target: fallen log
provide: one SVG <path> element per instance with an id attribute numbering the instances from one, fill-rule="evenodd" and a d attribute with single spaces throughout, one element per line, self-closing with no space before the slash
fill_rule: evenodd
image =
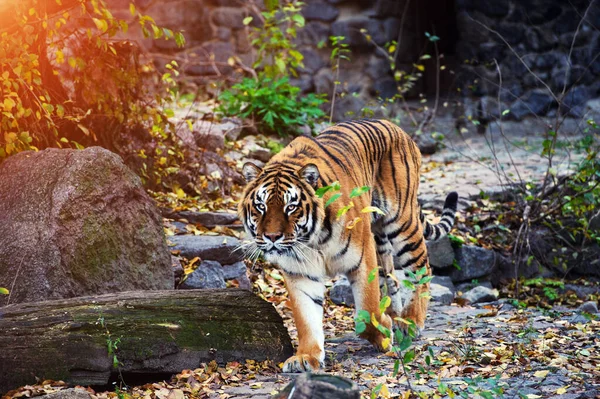
<path id="1" fill-rule="evenodd" d="M 135 374 L 154 374 L 177 373 L 184 369 L 196 369 L 203 362 L 215 360 L 219 363 L 252 359 L 259 361 L 270 359 L 279 362 L 292 355 L 292 345 L 287 331 L 273 306 L 246 290 L 229 289 L 221 290 L 139 291 L 11 305 L 0 308 L 0 393 L 42 379 L 62 380 L 70 384 L 89 385 L 106 385 L 112 373 Z"/>

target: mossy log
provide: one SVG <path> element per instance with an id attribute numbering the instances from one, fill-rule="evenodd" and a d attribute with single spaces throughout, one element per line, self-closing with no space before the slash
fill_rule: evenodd
<path id="1" fill-rule="evenodd" d="M 273 306 L 246 290 L 229 289 L 221 290 L 139 291 L 12 305 L 0 308 L 0 393 L 19 386 L 36 382 L 36 378 L 62 380 L 71 384 L 90 385 L 102 385 L 107 384 L 112 373 L 145 374 L 177 373 L 184 369 L 195 369 L 203 362 L 215 360 L 219 363 L 252 359 L 259 361 L 270 359 L 279 362 L 292 355 L 292 345 L 287 331 Z M 117 370 L 113 364 L 113 356 L 108 354 L 110 343 L 117 343 L 116 357 L 120 364 Z"/>

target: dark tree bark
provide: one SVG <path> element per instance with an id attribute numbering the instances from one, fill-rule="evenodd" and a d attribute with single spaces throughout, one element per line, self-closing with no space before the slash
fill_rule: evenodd
<path id="1" fill-rule="evenodd" d="M 229 289 L 225 290 L 141 291 L 12 305 L 0 308 L 0 393 L 19 386 L 36 382 L 36 378 L 62 380 L 71 384 L 90 385 L 106 385 L 112 373 L 160 374 L 177 373 L 184 369 L 198 368 L 200 363 L 215 360 L 220 363 L 237 360 L 253 359 L 259 361 L 270 359 L 279 362 L 292 355 L 291 341 L 280 317 L 271 304 L 244 290 Z M 108 352 L 109 343 L 118 341 L 116 355 L 120 365 L 117 369 L 113 365 L 113 359 Z"/>

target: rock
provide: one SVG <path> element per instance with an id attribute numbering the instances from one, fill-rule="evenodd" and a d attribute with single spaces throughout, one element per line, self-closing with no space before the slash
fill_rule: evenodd
<path id="1" fill-rule="evenodd" d="M 470 290 L 462 295 L 462 298 L 466 299 L 469 303 L 474 304 L 486 302 L 492 302 L 498 300 L 498 294 L 497 290 L 494 290 L 483 286 L 479 286 Z"/>
<path id="2" fill-rule="evenodd" d="M 226 288 L 226 285 L 223 272 L 223 268 L 219 262 L 212 261 L 208 260 L 209 261 L 202 261 L 198 267 L 191 273 L 187 277 L 180 285 L 179 288 L 186 289 L 211 289 Z"/>
<path id="3" fill-rule="evenodd" d="M 213 38 L 213 32 L 211 28 L 210 19 L 209 8 L 205 7 L 198 7 L 196 0 L 182 0 L 184 1 L 171 2 L 166 7 L 163 2 L 154 2 L 144 14 L 151 15 L 159 26 L 163 26 L 178 31 L 184 31 L 187 44 L 194 45 L 208 41 Z M 176 50 L 177 46 L 174 40 L 154 40 L 152 44 L 160 50 Z M 194 9 L 194 13 L 189 11 Z"/>
<path id="4" fill-rule="evenodd" d="M 197 145 L 202 148 L 213 151 L 224 148 L 226 130 L 224 130 L 220 124 L 210 121 L 199 120 L 193 123 L 193 132 Z"/>
<path id="5" fill-rule="evenodd" d="M 545 29 L 529 28 L 525 34 L 525 41 L 528 47 L 532 49 L 537 52 L 541 52 L 550 50 L 557 45 L 558 39 L 551 30 Z"/>
<path id="6" fill-rule="evenodd" d="M 427 248 L 427 252 L 429 257 L 429 262 L 432 267 L 442 268 L 450 266 L 453 264 L 455 257 L 454 250 L 448 237 L 445 236 L 435 241 L 426 241 Z"/>
<path id="7" fill-rule="evenodd" d="M 561 106 L 562 112 L 568 111 L 569 115 L 576 118 L 580 118 L 584 116 L 585 112 L 585 106 L 587 102 L 591 97 L 588 87 L 584 86 L 571 87 L 563 99 Z"/>
<path id="8" fill-rule="evenodd" d="M 578 284 L 570 283 L 566 283 L 563 289 L 559 289 L 559 293 L 564 294 L 562 293 L 567 293 L 567 294 L 571 293 L 575 294 L 578 298 L 582 299 L 586 299 L 592 295 L 596 296 L 600 295 L 600 285 L 595 285 L 587 286 Z"/>
<path id="9" fill-rule="evenodd" d="M 588 301 L 579 306 L 578 310 L 581 312 L 585 312 L 587 313 L 594 314 L 598 313 L 598 306 L 596 302 L 594 301 Z"/>
<path id="10" fill-rule="evenodd" d="M 346 277 L 340 277 L 333 285 L 330 290 L 329 294 L 331 301 L 337 305 L 354 305 L 354 300 L 352 291 L 350 283 Z"/>
<path id="11" fill-rule="evenodd" d="M 305 48 L 300 51 L 304 57 L 303 61 L 304 67 L 299 69 L 300 72 L 306 73 L 310 75 L 313 75 L 325 65 L 325 61 L 321 57 L 318 52 L 309 48 Z"/>
<path id="12" fill-rule="evenodd" d="M 554 104 L 554 98 L 544 90 L 534 90 L 524 96 L 522 99 L 518 100 L 511 106 L 509 115 L 518 120 L 520 120 L 529 115 L 538 116 L 542 116 L 546 114 Z"/>
<path id="13" fill-rule="evenodd" d="M 333 121 L 337 122 L 349 119 L 355 119 L 360 116 L 362 110 L 366 103 L 365 100 L 357 96 L 348 95 L 336 101 L 333 116 Z"/>
<path id="14" fill-rule="evenodd" d="M 492 273 L 496 265 L 496 254 L 494 251 L 478 247 L 464 245 L 459 248 L 455 249 L 455 255 L 457 263 L 461 270 L 454 268 L 453 267 L 449 274 L 453 282 L 459 282 L 468 281 L 488 275 Z"/>
<path id="15" fill-rule="evenodd" d="M 326 22 L 330 22 L 336 19 L 339 15 L 339 11 L 336 7 L 326 3 L 320 2 L 310 2 L 303 7 L 302 12 L 303 16 L 308 20 L 317 20 Z"/>
<path id="16" fill-rule="evenodd" d="M 222 74 L 229 74 L 233 69 L 227 63 L 228 59 L 235 54 L 234 44 L 227 42 L 209 42 L 190 49 L 186 52 L 190 60 L 189 65 L 185 69 L 185 73 L 194 76 L 218 75 L 219 71 Z"/>
<path id="17" fill-rule="evenodd" d="M 448 288 L 452 293 L 456 292 L 456 288 L 453 283 L 451 278 L 448 276 L 439 276 L 435 275 L 437 276 L 433 276 L 433 280 L 432 278 L 431 283 L 440 285 L 441 286 Z"/>
<path id="18" fill-rule="evenodd" d="M 331 26 L 331 31 L 333 36 L 344 36 L 350 47 L 367 48 L 373 45 L 366 39 L 365 34 L 370 35 L 372 41 L 379 45 L 382 45 L 389 40 L 396 39 L 395 33 L 387 27 L 384 20 L 370 18 L 360 15 L 333 22 Z M 364 35 L 361 30 L 366 30 Z"/>
<path id="19" fill-rule="evenodd" d="M 467 282 L 461 283 L 456 285 L 456 290 L 464 293 L 476 287 L 481 286 L 489 289 L 493 289 L 492 285 L 490 281 L 475 282 L 471 281 L 473 282 Z"/>
<path id="20" fill-rule="evenodd" d="M 41 399 L 91 399 L 92 397 L 89 392 L 83 389 L 79 388 L 70 388 L 64 389 L 59 391 L 47 394 L 39 397 Z"/>
<path id="21" fill-rule="evenodd" d="M 235 7 L 220 7 L 213 10 L 211 15 L 212 21 L 215 25 L 220 26 L 226 27 L 232 29 L 240 29 L 244 28 L 243 21 L 248 12 L 242 7 L 237 6 Z"/>
<path id="22" fill-rule="evenodd" d="M 171 289 L 173 285 L 173 272 L 169 253 L 164 236 L 161 218 L 153 200 L 146 193 L 138 176 L 125 166 L 119 156 L 99 147 L 93 147 L 83 150 L 67 150 L 49 149 L 38 152 L 23 152 L 10 157 L 0 164 L 0 286 L 10 288 L 14 284 L 9 303 L 30 302 L 128 290 Z M 0 306 L 6 304 L 7 296 L 0 297 Z"/>
<path id="23" fill-rule="evenodd" d="M 297 78 L 291 78 L 289 83 L 293 86 L 300 88 L 302 94 L 303 93 L 307 93 L 313 91 L 314 87 L 314 85 L 313 80 L 311 76 L 306 74 L 302 74 Z"/>
<path id="24" fill-rule="evenodd" d="M 184 270 L 179 258 L 175 256 L 171 255 L 171 262 L 173 270 L 174 279 L 176 283 L 180 281 L 184 274 Z"/>
<path id="25" fill-rule="evenodd" d="M 216 236 L 200 235 L 196 236 L 188 235 L 170 237 L 169 240 L 175 244 L 171 249 L 179 250 L 181 255 L 189 259 L 197 257 L 203 260 L 211 260 L 216 261 L 222 264 L 232 264 L 242 260 L 243 252 L 240 250 L 234 252 L 242 242 L 234 237 L 224 236 Z"/>
<path id="26" fill-rule="evenodd" d="M 398 94 L 398 88 L 397 83 L 394 78 L 387 74 L 378 77 L 373 84 L 371 88 L 372 92 L 382 99 L 390 99 Z"/>
<path id="27" fill-rule="evenodd" d="M 320 41 L 329 37 L 330 35 L 330 24 L 316 21 L 308 21 L 303 29 L 298 30 L 297 42 L 302 45 L 309 45 L 315 47 Z"/>
<path id="28" fill-rule="evenodd" d="M 247 275 L 247 269 L 245 263 L 242 261 L 235 263 L 231 265 L 227 265 L 223 266 L 223 275 L 225 280 L 237 280 L 239 284 L 239 288 L 247 289 L 251 289 L 252 285 Z"/>
<path id="29" fill-rule="evenodd" d="M 185 211 L 173 212 L 169 209 L 165 209 L 163 213 L 164 216 L 176 220 L 183 219 L 187 221 L 188 223 L 199 224 L 205 227 L 212 228 L 216 226 L 226 226 L 236 224 L 239 220 L 236 213 L 224 212 L 205 212 Z"/>
<path id="30" fill-rule="evenodd" d="M 315 91 L 318 93 L 331 95 L 333 88 L 334 77 L 332 71 L 329 69 L 322 68 L 314 77 L 314 81 Z"/>
<path id="31" fill-rule="evenodd" d="M 451 304 L 454 299 L 454 295 L 451 290 L 444 286 L 432 283 L 430 285 L 430 293 L 432 301 L 441 303 L 445 305 Z"/>

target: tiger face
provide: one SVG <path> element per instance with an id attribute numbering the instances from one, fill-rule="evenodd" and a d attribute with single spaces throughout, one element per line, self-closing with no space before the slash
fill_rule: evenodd
<path id="1" fill-rule="evenodd" d="M 268 261 L 273 262 L 281 261 L 281 258 L 290 258 L 300 261 L 303 245 L 308 245 L 314 242 L 319 234 L 324 212 L 322 202 L 315 194 L 314 189 L 319 177 L 318 168 L 313 164 L 309 164 L 298 170 L 293 169 L 288 166 L 277 165 L 271 166 L 264 170 L 251 163 L 246 163 L 243 168 L 243 175 L 248 182 L 243 199 L 240 203 L 238 212 L 247 233 L 253 240 L 256 249 L 260 250 Z"/>

